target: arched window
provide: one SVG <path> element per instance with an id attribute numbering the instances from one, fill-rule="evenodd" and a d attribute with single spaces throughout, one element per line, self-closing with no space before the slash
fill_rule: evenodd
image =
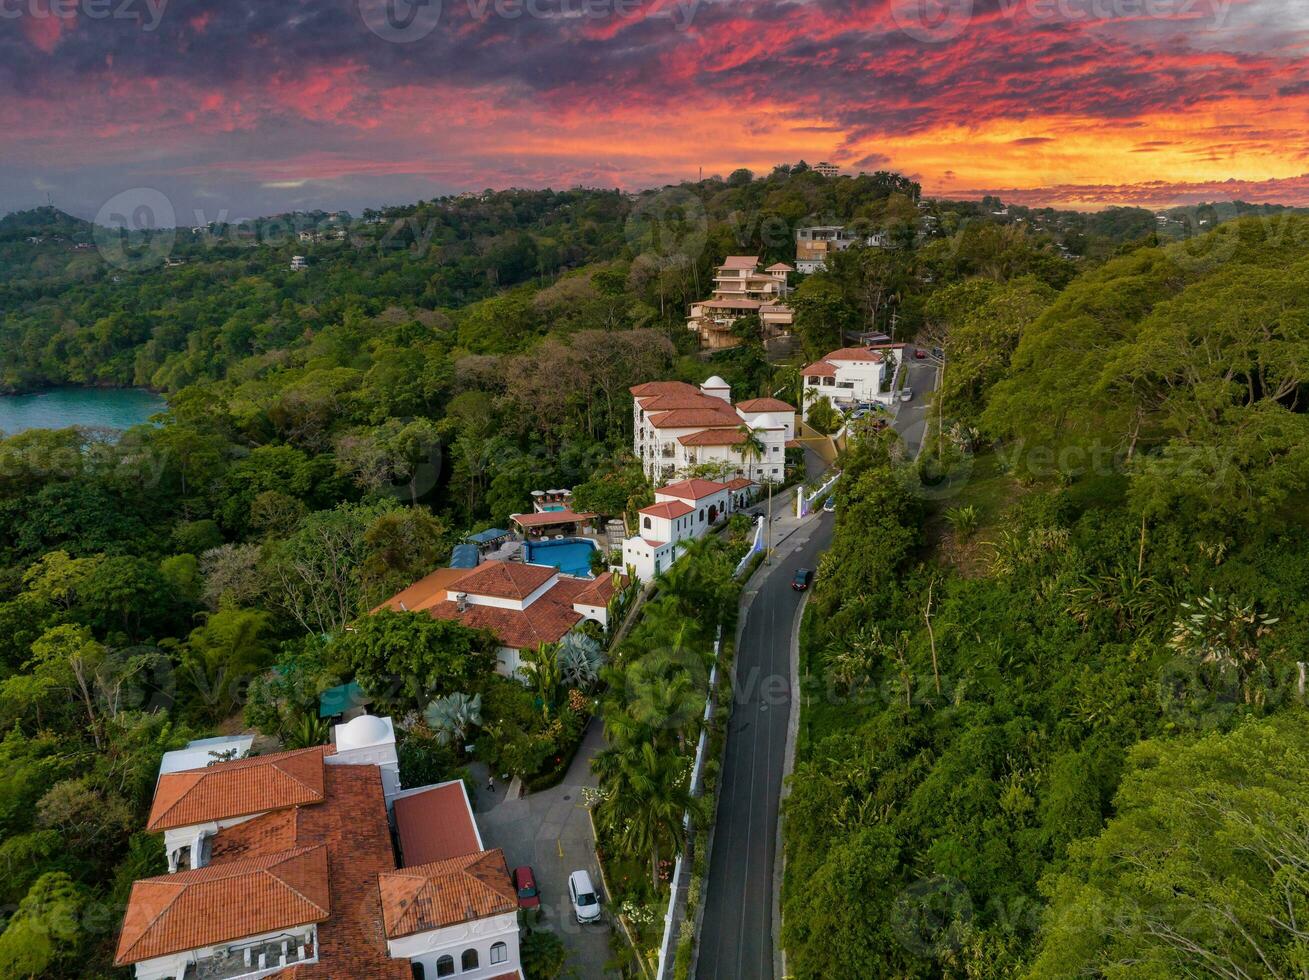
<path id="1" fill-rule="evenodd" d="M 423 964 L 419 962 L 413 961 L 411 964 L 411 972 L 413 980 L 425 980 L 425 970 Z"/>
<path id="2" fill-rule="evenodd" d="M 461 971 L 475 970 L 479 965 L 479 958 L 477 949 L 470 948 L 462 952 L 461 959 Z"/>
<path id="3" fill-rule="evenodd" d="M 705 509 L 701 508 L 699 515 L 699 520 L 704 523 L 705 517 Z"/>
<path id="4" fill-rule="evenodd" d="M 443 977 L 452 976 L 455 971 L 455 966 L 453 957 L 449 955 L 444 955 L 439 957 L 436 963 L 436 971 L 438 977 Z"/>
<path id="5" fill-rule="evenodd" d="M 651 529 L 652 525 L 651 518 L 647 516 L 644 518 L 643 525 L 644 529 Z"/>
<path id="6" fill-rule="evenodd" d="M 507 944 L 503 942 L 497 942 L 491 946 L 489 960 L 492 965 L 500 964 L 506 962 L 508 958 L 507 953 Z"/>

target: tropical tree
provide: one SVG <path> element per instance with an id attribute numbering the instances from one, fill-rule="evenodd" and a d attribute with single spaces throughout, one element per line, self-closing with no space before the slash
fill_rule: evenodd
<path id="1" fill-rule="evenodd" d="M 603 665 L 603 651 L 599 642 L 583 633 L 573 630 L 560 641 L 557 652 L 562 681 L 570 687 L 588 691 L 598 682 L 600 669 Z"/>
<path id="2" fill-rule="evenodd" d="M 543 716 L 549 720 L 558 701 L 563 681 L 563 672 L 560 657 L 557 652 L 557 644 L 542 643 L 535 648 L 521 652 L 521 666 L 540 702 Z"/>
<path id="3" fill-rule="evenodd" d="M 686 834 L 683 819 L 687 811 L 697 814 L 700 809 L 699 801 L 690 793 L 690 761 L 679 754 L 659 751 L 654 745 L 648 743 L 620 750 L 607 750 L 596 757 L 592 764 L 601 782 L 600 800 L 595 807 L 596 820 L 631 854 L 649 854 L 652 888 L 658 893 L 660 854 L 673 852 L 685 845 Z"/>
<path id="4" fill-rule="evenodd" d="M 430 702 L 424 713 L 424 719 L 435 734 L 440 745 L 453 745 L 456 751 L 461 750 L 470 731 L 482 725 L 482 699 L 480 694 L 471 695 L 461 692 L 455 692 Z"/>
<path id="5" fill-rule="evenodd" d="M 743 423 L 737 430 L 742 439 L 737 448 L 738 453 L 741 457 L 747 478 L 754 479 L 750 474 L 750 463 L 752 459 L 756 464 L 761 461 L 766 452 L 766 447 L 759 431 Z"/>

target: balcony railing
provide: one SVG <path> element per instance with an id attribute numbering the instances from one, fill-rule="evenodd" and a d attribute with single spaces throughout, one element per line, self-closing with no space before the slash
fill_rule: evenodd
<path id="1" fill-rule="evenodd" d="M 272 971 L 317 961 L 317 950 L 311 937 L 307 944 L 303 936 L 286 935 L 278 938 L 240 945 L 229 946 L 213 954 L 188 964 L 182 980 L 240 980 L 247 977 L 258 977 Z"/>

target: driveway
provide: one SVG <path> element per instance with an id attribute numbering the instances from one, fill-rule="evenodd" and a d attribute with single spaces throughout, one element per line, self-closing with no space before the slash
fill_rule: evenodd
<path id="1" fill-rule="evenodd" d="M 587 869 L 597 889 L 603 891 L 590 825 L 582 799 L 582 787 L 598 785 L 590 769 L 590 761 L 604 746 L 601 722 L 594 718 L 586 731 L 582 745 L 563 782 L 551 789 L 516 800 L 505 800 L 501 791 L 490 797 L 479 791 L 477 820 L 486 848 L 502 847 L 511 870 L 525 863 L 533 868 L 542 898 L 543 920 L 538 928 L 547 928 L 560 936 L 568 951 L 568 964 L 577 978 L 599 978 L 617 975 L 604 969 L 610 957 L 608 915 L 604 924 L 579 926 L 571 912 L 567 888 L 568 875 L 575 870 Z M 607 904 L 609 896 L 602 893 L 601 898 Z"/>
<path id="2" fill-rule="evenodd" d="M 905 361 L 908 381 L 915 397 L 908 403 L 899 403 L 894 426 L 901 436 L 911 457 L 916 457 L 920 451 L 928 417 L 931 401 L 927 396 L 935 389 L 937 365 L 931 358 L 920 361 L 911 357 Z"/>

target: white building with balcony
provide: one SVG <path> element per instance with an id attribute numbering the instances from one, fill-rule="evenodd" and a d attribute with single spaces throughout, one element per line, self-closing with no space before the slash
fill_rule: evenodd
<path id="1" fill-rule="evenodd" d="M 847 411 L 861 404 L 881 403 L 889 405 L 893 400 L 893 385 L 902 363 L 905 344 L 890 344 L 877 346 L 845 348 L 831 352 L 803 369 L 804 414 L 806 418 L 816 402 L 825 396 L 835 408 Z"/>
<path id="2" fill-rule="evenodd" d="M 856 245 L 868 247 L 885 248 L 890 246 L 889 236 L 883 231 L 862 232 L 839 225 L 823 225 L 797 228 L 795 232 L 796 254 L 796 272 L 811 274 L 825 269 L 827 257 L 835 251 L 843 251 Z"/>
<path id="3" fill-rule="evenodd" d="M 776 263 L 761 270 L 759 256 L 728 256 L 715 273 L 713 293 L 709 299 L 692 304 L 687 326 L 699 335 L 702 346 L 708 349 L 723 349 L 738 345 L 741 339 L 731 333 L 731 326 L 740 318 L 751 315 L 759 316 L 765 339 L 780 336 L 788 332 L 793 322 L 793 311 L 784 301 L 790 292 L 789 275 L 795 269 L 784 263 Z"/>
<path id="4" fill-rule="evenodd" d="M 648 581 L 667 571 L 690 542 L 703 536 L 714 526 L 753 500 L 759 485 L 743 477 L 724 483 L 701 479 L 692 479 L 665 486 L 655 491 L 655 503 L 637 512 L 638 533 L 624 542 L 623 561 L 641 581 Z"/>
<path id="5" fill-rule="evenodd" d="M 698 387 L 682 382 L 653 382 L 633 387 L 634 405 L 634 428 L 633 451 L 649 478 L 656 483 L 673 480 L 699 467 L 717 468 L 719 477 L 740 476 L 758 483 L 781 482 L 785 475 L 785 450 L 796 434 L 795 407 L 774 398 L 758 398 L 732 404 L 730 386 L 715 375 Z M 747 446 L 747 430 L 751 430 L 762 446 L 762 452 L 752 452 Z"/>

